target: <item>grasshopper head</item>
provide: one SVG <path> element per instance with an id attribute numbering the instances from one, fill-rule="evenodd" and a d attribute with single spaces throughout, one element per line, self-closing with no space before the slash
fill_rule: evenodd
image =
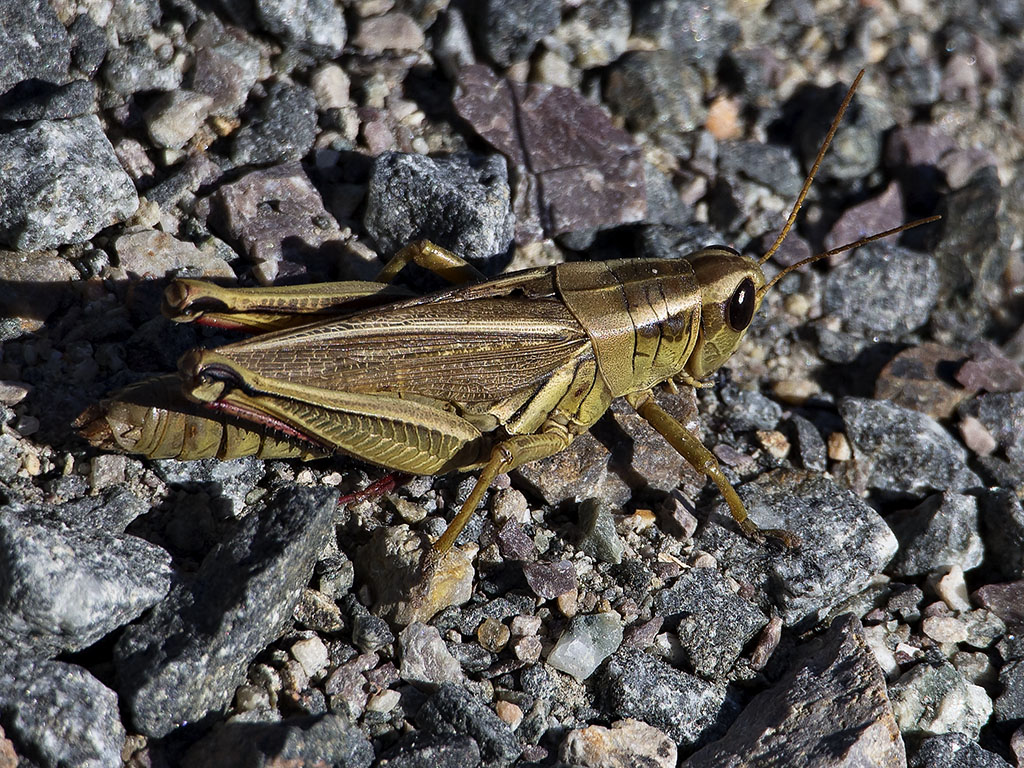
<path id="1" fill-rule="evenodd" d="M 764 293 L 765 279 L 758 262 L 731 249 L 720 246 L 701 250 L 687 257 L 691 263 L 701 292 L 701 311 L 699 332 L 694 349 L 687 362 L 686 373 L 695 379 L 700 380 L 713 373 L 734 353 L 750 325 L 759 307 Z"/>

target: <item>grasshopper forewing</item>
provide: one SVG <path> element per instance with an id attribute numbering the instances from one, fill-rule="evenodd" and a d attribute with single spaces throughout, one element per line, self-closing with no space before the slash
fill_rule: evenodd
<path id="1" fill-rule="evenodd" d="M 716 483 L 741 529 L 751 537 L 774 536 L 790 547 L 799 545 L 798 537 L 786 531 L 762 531 L 753 523 L 710 450 L 655 402 L 652 389 L 663 384 L 702 387 L 738 347 L 767 291 L 788 273 L 802 265 L 932 220 L 925 219 L 869 237 L 787 267 L 768 282 L 760 267 L 774 254 L 792 227 L 820 163 L 859 82 L 860 74 L 847 94 L 778 238 L 760 261 L 725 247 L 707 247 L 684 258 L 570 263 L 527 270 L 487 280 L 461 258 L 427 241 L 406 246 L 383 270 L 378 282 L 335 283 L 297 288 L 225 289 L 197 281 L 179 280 L 168 288 L 164 311 L 174 319 L 256 330 L 251 338 L 210 350 L 190 350 L 179 362 L 179 376 L 156 379 L 118 394 L 78 418 L 86 437 L 100 445 L 155 457 L 312 456 L 339 452 L 401 472 L 431 474 L 479 468 L 479 476 L 471 494 L 423 561 L 428 575 L 450 548 L 497 475 L 561 451 L 605 413 L 613 399 L 623 396 L 685 459 Z M 456 287 L 424 296 L 405 296 L 389 282 L 410 260 L 449 279 Z"/>

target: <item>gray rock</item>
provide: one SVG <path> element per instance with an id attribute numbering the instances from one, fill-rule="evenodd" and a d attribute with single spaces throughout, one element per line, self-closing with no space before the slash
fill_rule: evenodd
<path id="1" fill-rule="evenodd" d="M 73 528 L 55 519 L 47 520 L 41 510 L 28 511 L 9 506 L 0 510 L 0 639 L 19 649 L 23 655 L 36 658 L 84 649 L 117 628 L 129 622 L 167 594 L 171 578 L 170 556 L 161 548 L 136 537 L 104 531 L 100 527 Z"/>
<path id="2" fill-rule="evenodd" d="M 574 617 L 561 635 L 548 656 L 547 663 L 554 668 L 571 675 L 580 681 L 589 678 L 605 660 L 621 645 L 623 637 L 623 627 L 621 618 L 615 611 L 597 614 Z"/>
<path id="3" fill-rule="evenodd" d="M 323 488 L 299 488 L 278 493 L 265 508 L 243 519 L 230 539 L 209 552 L 191 583 L 180 583 L 144 620 L 128 629 L 115 647 L 114 658 L 120 682 L 121 700 L 139 731 L 152 736 L 164 736 L 181 723 L 197 720 L 211 710 L 226 705 L 243 679 L 250 660 L 286 628 L 303 589 L 310 580 L 314 563 L 330 531 L 337 493 Z"/>
<path id="4" fill-rule="evenodd" d="M 949 733 L 928 738 L 921 743 L 918 749 L 909 756 L 907 768 L 1012 768 L 1012 766 L 999 756 L 982 748 L 979 744 L 961 733 Z"/>
<path id="5" fill-rule="evenodd" d="M 738 704 L 730 697 L 725 686 L 713 684 L 670 666 L 637 649 L 623 648 L 609 659 L 599 683 L 600 698 L 604 706 L 617 718 L 636 718 L 663 731 L 681 748 L 699 746 L 721 735 L 739 711 Z"/>
<path id="6" fill-rule="evenodd" d="M 190 74 L 190 87 L 194 92 L 206 95 L 212 100 L 210 107 L 211 114 L 219 116 L 230 116 L 236 114 L 246 101 L 248 94 L 257 81 L 259 72 L 260 54 L 256 46 L 229 36 L 223 43 L 197 49 Z"/>
<path id="7" fill-rule="evenodd" d="M 868 765 L 889 768 L 902 768 L 905 764 L 904 746 L 886 696 L 885 679 L 863 635 L 860 623 L 851 616 L 835 621 L 821 641 L 806 644 L 798 650 L 796 663 L 774 686 L 754 697 L 723 738 L 702 748 L 683 763 L 684 768 L 733 768 L 762 765 L 766 755 L 771 755 L 771 764 L 857 768 Z"/>
<path id="8" fill-rule="evenodd" d="M 697 548 L 714 555 L 733 579 L 754 584 L 765 600 L 773 601 L 786 625 L 794 625 L 810 617 L 819 617 L 865 587 L 885 566 L 896 552 L 896 539 L 879 514 L 847 490 L 838 487 L 828 476 L 792 470 L 778 470 L 736 489 L 754 521 L 762 527 L 790 530 L 803 539 L 801 550 L 780 552 L 777 544 L 758 545 L 737 533 L 724 504 L 719 505 L 709 524 L 699 531 L 694 542 Z"/>
<path id="9" fill-rule="evenodd" d="M 534 594 L 543 599 L 553 599 L 576 588 L 578 584 L 576 572 L 571 562 L 564 560 L 556 562 L 526 562 L 521 565 L 526 580 Z"/>
<path id="10" fill-rule="evenodd" d="M 818 178 L 823 179 L 855 180 L 864 178 L 880 165 L 882 152 L 882 141 L 887 129 L 893 126 L 895 119 L 890 109 L 882 101 L 867 96 L 861 91 L 854 97 L 853 108 L 848 110 L 821 166 Z M 803 112 L 794 129 L 804 167 L 809 168 L 813 162 L 829 124 L 847 90 L 847 84 L 838 84 L 813 96 L 817 103 L 811 103 Z"/>
<path id="11" fill-rule="evenodd" d="M 615 521 L 609 506 L 594 499 L 587 499 L 580 504 L 579 511 L 580 549 L 598 561 L 616 564 L 621 563 L 625 547 L 615 529 Z"/>
<path id="12" fill-rule="evenodd" d="M 501 0 L 485 0 L 476 5 L 473 11 L 475 37 L 491 60 L 503 67 L 528 60 L 538 42 L 557 27 L 560 20 L 560 3 L 556 0 L 525 0 L 514 3 L 508 3 Z"/>
<path id="13" fill-rule="evenodd" d="M 887 493 L 918 495 L 935 491 L 961 491 L 981 486 L 981 480 L 965 465 L 967 451 L 937 422 L 925 414 L 900 407 L 884 401 L 847 397 L 840 400 L 839 407 L 859 470 L 866 479 L 866 487 Z"/>
<path id="14" fill-rule="evenodd" d="M 108 51 L 103 68 L 103 77 L 110 89 L 121 96 L 126 97 L 141 91 L 173 91 L 181 85 L 183 74 L 180 63 L 162 52 L 159 56 L 144 40 L 134 40 Z"/>
<path id="15" fill-rule="evenodd" d="M 8 648 L 0 652 L 0 718 L 6 735 L 17 741 L 21 757 L 32 761 L 30 765 L 51 766 L 73 766 L 84 768 L 109 768 L 122 764 L 121 755 L 126 735 L 120 716 L 117 696 L 81 667 L 57 661 L 29 661 L 15 657 Z"/>
<path id="16" fill-rule="evenodd" d="M 90 115 L 69 120 L 39 121 L 27 127 L 15 128 L 0 134 L 0 156 L 4 157 L 7 170 L 0 179 L 0 240 L 20 250 L 37 250 L 70 243 L 85 242 L 103 228 L 120 221 L 134 213 L 139 201 L 133 184 L 118 162 L 96 116 Z"/>
<path id="17" fill-rule="evenodd" d="M 183 763 L 198 768 L 216 768 L 229 765 L 328 765 L 343 768 L 367 768 L 373 762 L 374 752 L 372 744 L 364 732 L 340 714 L 326 714 L 287 719 L 279 722 L 228 722 L 219 724 L 210 734 L 194 744 L 185 755 Z"/>
<path id="18" fill-rule="evenodd" d="M 655 595 L 652 608 L 654 615 L 665 617 L 667 627 L 675 630 L 685 659 L 697 674 L 711 679 L 727 675 L 747 644 L 768 623 L 768 618 L 761 610 L 735 593 L 723 576 L 713 568 L 695 568 L 683 573 L 670 589 L 662 590 Z"/>
<path id="19" fill-rule="evenodd" d="M 413 622 L 403 629 L 398 637 L 401 657 L 400 676 L 404 680 L 429 689 L 435 688 L 445 683 L 456 683 L 462 680 L 463 674 L 459 663 L 448 650 L 437 628 L 418 622 Z"/>
<path id="20" fill-rule="evenodd" d="M 893 710 L 903 732 L 915 736 L 935 735 L 949 733 L 962 733 L 975 740 L 982 726 L 986 724 L 993 710 L 993 703 L 983 688 L 968 682 L 958 670 L 945 660 L 935 665 L 919 663 L 900 677 L 889 689 Z"/>
<path id="21" fill-rule="evenodd" d="M 333 58 L 341 54 L 347 39 L 347 28 L 342 8 L 329 0 L 255 0 L 256 17 L 263 28 L 276 35 L 284 42 L 315 55 Z"/>
<path id="22" fill-rule="evenodd" d="M 522 752 L 522 748 L 514 732 L 486 703 L 455 684 L 446 683 L 421 707 L 415 718 L 416 725 L 430 736 L 463 735 L 470 736 L 476 741 L 485 764 L 504 766 L 516 760 Z"/>
<path id="23" fill-rule="evenodd" d="M 896 552 L 897 544 L 895 537 L 878 514 L 853 494 L 836 486 L 829 477 L 800 471 L 778 470 L 741 487 L 738 491 L 752 519 L 762 528 L 781 528 L 797 534 L 804 541 L 798 551 L 780 551 L 777 543 L 757 544 L 738 533 L 723 503 L 718 506 L 708 525 L 698 532 L 694 545 L 717 558 L 727 574 L 740 581 L 752 583 L 766 600 L 773 601 L 787 626 L 806 619 L 823 617 L 831 609 L 863 588 L 880 572 Z"/>
<path id="24" fill-rule="evenodd" d="M 848 261 L 830 270 L 825 279 L 824 312 L 840 317 L 849 331 L 868 335 L 883 334 L 896 338 L 925 324 L 937 303 L 939 286 L 936 260 L 929 254 L 903 249 L 890 240 L 870 244 L 859 249 Z"/>
<path id="25" fill-rule="evenodd" d="M 353 643 L 364 652 L 369 652 L 377 650 L 383 646 L 393 643 L 395 638 L 388 624 L 382 619 L 367 613 L 361 613 L 354 616 L 352 620 L 352 635 Z"/>
<path id="26" fill-rule="evenodd" d="M 268 88 L 267 95 L 260 104 L 258 109 L 235 135 L 232 147 L 232 161 L 237 164 L 269 165 L 298 160 L 304 157 L 312 147 L 317 131 L 316 99 L 309 88 L 279 79 Z"/>
<path id="27" fill-rule="evenodd" d="M 220 513 L 237 517 L 245 507 L 246 499 L 266 473 L 266 463 L 252 456 L 231 460 L 207 459 L 184 462 L 171 459 L 155 460 L 153 465 L 158 475 L 170 485 L 190 490 L 207 489 L 215 499 Z"/>
<path id="28" fill-rule="evenodd" d="M 799 192 L 803 181 L 803 177 L 796 159 L 788 148 L 772 144 L 766 144 L 755 141 L 730 141 L 720 143 L 718 162 L 720 173 L 728 177 L 741 176 L 764 186 L 785 199 L 794 199 Z"/>
<path id="29" fill-rule="evenodd" d="M 981 538 L 978 534 L 978 504 L 975 497 L 949 492 L 930 497 L 910 511 L 894 515 L 888 520 L 900 542 L 900 550 L 888 569 L 892 574 L 902 577 L 923 575 L 946 566 L 959 565 L 965 572 L 980 565 L 984 554 Z"/>
<path id="30" fill-rule="evenodd" d="M 383 257 L 389 257 L 406 244 L 425 238 L 469 260 L 488 260 L 505 257 L 511 245 L 515 220 L 510 208 L 510 192 L 505 161 L 499 156 L 482 157 L 468 154 L 432 158 L 421 155 L 388 152 L 376 157 L 368 189 L 364 225 L 376 242 Z"/>
<path id="31" fill-rule="evenodd" d="M 103 61 L 108 49 L 108 44 L 105 33 L 92 19 L 88 13 L 82 13 L 75 16 L 74 20 L 66 28 L 71 41 L 71 64 L 83 76 L 91 78 L 98 70 Z"/>
<path id="32" fill-rule="evenodd" d="M 55 83 L 65 81 L 70 61 L 70 41 L 52 6 L 45 0 L 29 0 L 23 3 L 16 0 L 5 0 L 0 6 L 0 48 L 4 53 L 0 68 L 0 93 L 5 92 L 19 82 L 32 78 Z"/>

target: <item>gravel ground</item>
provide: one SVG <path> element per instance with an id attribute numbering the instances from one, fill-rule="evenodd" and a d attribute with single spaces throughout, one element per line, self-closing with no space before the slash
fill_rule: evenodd
<path id="1" fill-rule="evenodd" d="M 1019 3 L 698 2 L 694 0 L 364 0 L 288 2 L 265 0 L 33 0 L 0 0 L 0 666 L 0 766 L 498 765 L 673 766 L 1008 766 L 1024 764 L 1024 348 L 1022 305 L 1024 7 Z M 449 592 L 413 605 L 408 585 L 426 541 L 440 533 L 472 486 L 472 474 L 413 479 L 376 500 L 336 503 L 385 473 L 347 459 L 147 459 L 94 449 L 70 425 L 84 408 L 129 383 L 172 371 L 186 350 L 225 343 L 231 334 L 167 322 L 158 306 L 171 277 L 207 277 L 250 286 L 369 279 L 401 245 L 424 236 L 468 258 L 486 274 L 570 260 L 683 255 L 713 242 L 760 255 L 778 232 L 844 92 L 861 68 L 867 72 L 778 262 L 783 264 L 935 212 L 942 220 L 789 274 L 767 298 L 746 340 L 710 389 L 658 395 L 665 409 L 699 428 L 759 525 L 798 532 L 800 551 L 752 542 L 737 531 L 720 496 L 623 402 L 563 453 L 498 478 L 448 566 Z M 410 268 L 401 282 L 416 293 L 440 288 L 435 277 Z"/>

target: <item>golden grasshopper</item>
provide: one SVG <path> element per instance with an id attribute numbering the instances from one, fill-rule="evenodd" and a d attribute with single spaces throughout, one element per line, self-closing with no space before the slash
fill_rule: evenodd
<path id="1" fill-rule="evenodd" d="M 702 387 L 736 350 L 768 290 L 784 275 L 810 261 L 901 231 L 908 224 L 792 265 L 768 282 L 760 267 L 774 254 L 788 233 L 861 76 L 857 77 L 834 121 L 781 234 L 760 261 L 725 247 L 708 247 L 684 258 L 567 263 L 517 272 L 488 281 L 460 257 L 426 241 L 405 247 L 390 261 L 376 281 L 279 288 L 227 289 L 199 281 L 178 280 L 167 288 L 164 310 L 171 318 L 258 331 L 252 338 L 210 350 L 191 350 L 180 359 L 178 376 L 164 376 L 129 388 L 83 414 L 77 422 L 88 439 L 101 446 L 156 457 L 186 459 L 247 456 L 307 458 L 338 452 L 402 472 L 426 475 L 481 468 L 474 489 L 423 562 L 428 576 L 452 545 L 497 475 L 563 450 L 605 413 L 614 398 L 623 397 L 689 462 L 717 484 L 741 530 L 756 539 L 767 533 L 794 547 L 800 539 L 786 531 L 762 531 L 753 523 L 710 450 L 655 402 L 651 390 L 658 385 Z M 388 284 L 410 260 L 460 285 L 428 296 L 410 296 Z"/>

